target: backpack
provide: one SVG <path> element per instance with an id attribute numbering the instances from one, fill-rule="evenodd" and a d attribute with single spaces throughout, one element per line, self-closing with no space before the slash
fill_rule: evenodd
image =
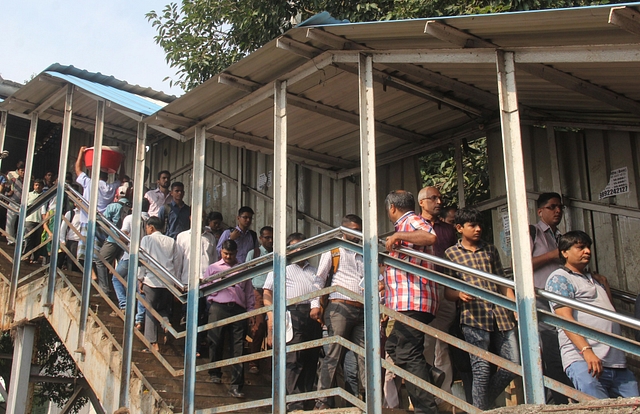
<path id="1" fill-rule="evenodd" d="M 340 256 L 340 252 L 339 248 L 331 249 L 331 255 L 332 265 L 330 268 L 329 273 L 326 280 L 324 288 L 331 286 L 333 277 L 337 270 L 339 266 Z M 324 314 L 325 310 L 328 305 L 329 301 L 329 294 L 325 294 L 320 297 L 320 311 L 319 322 L 324 325 Z"/>
<path id="2" fill-rule="evenodd" d="M 125 203 L 120 201 L 117 202 L 123 207 L 121 208 L 119 218 L 116 224 L 117 229 L 121 229 L 124 218 L 130 214 L 131 214 L 132 205 L 130 201 Z"/>

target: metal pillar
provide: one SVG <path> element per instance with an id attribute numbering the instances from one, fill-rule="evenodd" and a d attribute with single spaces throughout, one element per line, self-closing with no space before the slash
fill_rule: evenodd
<path id="1" fill-rule="evenodd" d="M 84 339 L 86 331 L 88 313 L 90 297 L 91 285 L 92 264 L 94 253 L 96 226 L 97 207 L 102 149 L 103 132 L 104 128 L 105 102 L 102 99 L 97 101 L 95 124 L 94 149 L 92 165 L 90 197 L 89 203 L 86 242 L 85 263 L 83 271 L 83 281 L 82 290 L 81 311 L 79 324 L 78 345 L 76 352 L 84 354 Z"/>
<path id="2" fill-rule="evenodd" d="M 7 407 L 9 413 L 16 414 L 26 414 L 28 394 L 31 366 L 31 362 L 33 354 L 33 349 L 36 327 L 32 325 L 23 325 L 16 328 L 16 334 L 14 342 L 14 349 L 11 373 L 11 383 L 8 392 Z"/>
<path id="3" fill-rule="evenodd" d="M 360 142 L 362 183 L 361 187 L 363 220 L 363 256 L 365 276 L 365 291 L 364 296 L 365 304 L 365 345 L 367 413 L 378 414 L 382 412 L 381 405 L 382 399 L 381 382 L 379 322 L 379 304 L 378 281 L 379 270 L 378 265 L 378 231 L 375 130 L 374 90 L 372 57 L 360 53 L 358 66 L 359 82 Z"/>
<path id="4" fill-rule="evenodd" d="M 31 183 L 31 178 L 36 139 L 38 119 L 38 113 L 32 113 L 27 150 L 25 161 L 25 176 L 24 174 L 21 202 L 19 213 L 14 255 L 13 258 L 13 265 L 11 275 L 11 280 L 9 296 L 9 301 L 7 315 L 13 318 L 15 311 L 15 304 L 20 268 L 22 252 L 22 247 L 24 240 L 24 226 L 26 218 L 27 206 Z"/>
<path id="5" fill-rule="evenodd" d="M 187 300 L 187 315 L 184 368 L 183 391 L 183 414 L 193 414 L 195 410 L 196 354 L 198 341 L 198 313 L 199 287 L 201 272 L 201 255 L 202 245 L 201 240 L 202 216 L 204 181 L 205 165 L 206 133 L 205 126 L 196 128 L 194 143 L 194 152 L 192 178 L 192 211 L 196 213 L 191 215 L 191 246 L 189 262 L 189 278 Z"/>
<path id="6" fill-rule="evenodd" d="M 238 179 L 237 184 L 237 203 L 238 209 L 243 206 L 243 193 L 242 188 L 244 176 L 243 160 L 245 156 L 244 149 L 238 147 L 237 160 L 237 175 Z"/>
<path id="7" fill-rule="evenodd" d="M 129 249 L 130 253 L 127 280 L 127 286 L 122 354 L 119 402 L 119 407 L 129 407 L 129 390 L 130 386 L 132 353 L 136 307 L 138 256 L 141 233 L 140 223 L 141 219 L 141 202 L 134 202 L 132 206 L 132 224 Z M 139 121 L 138 126 L 134 181 L 133 200 L 142 200 L 144 188 L 144 175 L 146 148 L 147 125 Z"/>
<path id="8" fill-rule="evenodd" d="M 286 81 L 276 81 L 274 85 L 274 205 L 274 240 L 273 251 L 274 257 L 273 262 L 274 280 L 281 281 L 285 279 L 286 269 L 286 241 L 287 233 L 286 222 L 287 216 L 286 207 L 287 177 L 287 115 L 286 100 L 287 86 Z M 286 414 L 286 340 L 285 333 L 286 291 L 285 283 L 274 283 L 273 314 L 274 318 L 273 351 L 273 386 L 272 391 L 273 413 L 280 414 Z"/>
<path id="9" fill-rule="evenodd" d="M 457 179 L 458 191 L 458 204 L 459 208 L 465 207 L 464 181 L 463 155 L 462 152 L 462 143 L 458 140 L 455 144 L 455 153 L 454 155 L 455 159 Z"/>
<path id="10" fill-rule="evenodd" d="M 526 404 L 544 404 L 545 400 L 539 342 L 538 328 L 529 232 L 528 227 L 528 213 L 524 166 L 516 86 L 514 52 L 496 51 L 497 72 L 506 184 L 513 257 L 513 268 L 516 290 L 516 302 L 519 319 L 520 342 L 525 398 Z"/>
<path id="11" fill-rule="evenodd" d="M 4 143 L 6 134 L 6 130 L 8 117 L 8 112 L 6 111 L 1 111 L 0 114 L 0 151 L 4 150 Z M 0 165 L 1 167 L 2 160 L 0 157 Z"/>
<path id="12" fill-rule="evenodd" d="M 69 84 L 67 87 L 61 143 L 56 200 L 56 206 L 54 224 L 53 229 L 52 252 L 58 252 L 60 244 L 59 239 L 60 225 L 62 221 L 65 190 L 65 182 L 64 178 L 67 170 L 70 139 L 70 134 L 72 117 L 73 85 Z M 48 306 L 50 311 L 54 301 L 54 295 L 55 283 L 58 261 L 58 254 L 52 254 L 51 259 L 47 295 L 45 306 Z"/>

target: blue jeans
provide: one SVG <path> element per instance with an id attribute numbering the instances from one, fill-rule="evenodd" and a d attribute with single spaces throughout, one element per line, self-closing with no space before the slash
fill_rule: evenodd
<path id="1" fill-rule="evenodd" d="M 470 353 L 470 358 L 473 380 L 473 386 L 472 393 L 473 405 L 482 410 L 487 410 L 515 376 L 515 374 L 500 368 L 491 376 L 491 364 L 487 361 Z M 495 350 L 499 356 L 515 363 L 520 363 L 519 358 L 519 351 L 516 336 L 515 329 L 507 331 L 500 331 L 495 328 L 492 332 L 473 327 L 466 325 L 461 326 L 466 342 L 487 351 L 491 348 Z"/>
<path id="2" fill-rule="evenodd" d="M 566 373 L 573 383 L 576 389 L 599 399 L 603 399 L 620 397 L 627 398 L 639 396 L 637 382 L 632 372 L 625 368 L 610 368 L 604 367 L 600 378 L 594 378 L 588 371 L 588 364 L 584 361 L 575 361 L 566 369 Z"/>
<path id="3" fill-rule="evenodd" d="M 116 296 L 118 300 L 118 304 L 120 309 L 125 309 L 126 305 L 126 288 L 115 275 L 112 278 L 112 282 Z M 117 273 L 125 280 L 127 280 L 128 272 L 129 260 L 128 259 L 124 260 L 120 260 L 116 268 Z"/>

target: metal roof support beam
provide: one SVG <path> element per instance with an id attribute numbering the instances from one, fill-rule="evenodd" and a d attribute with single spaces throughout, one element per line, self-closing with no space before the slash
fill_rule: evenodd
<path id="1" fill-rule="evenodd" d="M 73 108 L 73 85 L 70 84 L 64 89 L 66 93 L 64 116 L 62 128 L 58 177 L 62 177 L 67 171 L 71 127 Z M 48 307 L 49 314 L 51 313 L 54 300 L 55 283 L 57 274 L 58 254 L 52 254 L 51 259 L 47 293 L 47 298 L 44 305 Z M 59 235 L 63 214 L 63 208 L 56 208 L 53 230 L 52 249 L 53 252 L 58 252 L 60 247 Z M 65 192 L 65 181 L 59 179 L 57 185 L 56 202 L 56 206 L 61 206 L 64 204 Z"/>
<path id="2" fill-rule="evenodd" d="M 427 22 L 425 26 L 424 32 L 436 38 L 463 48 L 494 48 L 497 46 L 492 43 L 468 33 L 462 31 L 454 27 L 448 25 L 441 22 L 432 20 Z"/>
<path id="3" fill-rule="evenodd" d="M 105 100 L 98 100 L 96 103 L 96 116 L 94 140 L 94 147 L 91 174 L 91 186 L 88 213 L 87 231 L 86 238 L 85 265 L 83 271 L 83 276 L 78 333 L 78 344 L 75 352 L 80 353 L 83 360 L 85 353 L 84 345 L 86 330 L 87 329 L 90 294 L 92 283 L 92 266 L 88 265 L 93 262 L 96 231 L 97 227 L 97 209 L 100 169 L 102 154 L 105 108 Z"/>
<path id="4" fill-rule="evenodd" d="M 381 84 L 385 85 L 423 99 L 441 104 L 452 109 L 456 109 L 475 116 L 490 116 L 492 111 L 482 108 L 480 109 L 446 96 L 440 92 L 432 90 L 426 87 L 410 82 L 404 80 L 380 70 L 374 70 L 374 81 Z M 336 67 L 346 72 L 352 73 L 357 75 L 357 69 L 348 64 L 338 63 Z"/>
<path id="5" fill-rule="evenodd" d="M 379 298 L 377 278 L 379 273 L 378 260 L 378 233 L 376 159 L 375 114 L 373 70 L 372 57 L 361 52 L 358 66 L 359 70 L 359 97 L 361 180 L 362 211 L 368 214 L 363 214 L 363 256 L 365 283 L 364 299 L 365 349 L 365 358 L 367 377 L 366 385 L 367 405 L 367 413 L 374 414 L 381 414 L 382 391 L 379 385 L 381 381 L 381 369 L 379 361 L 380 352 L 379 319 Z"/>
<path id="6" fill-rule="evenodd" d="M 516 87 L 515 60 L 513 53 L 498 50 L 495 54 L 497 63 L 497 75 L 500 106 L 501 124 L 510 230 L 513 255 L 513 274 L 521 276 L 515 278 L 515 291 L 517 311 L 519 319 L 519 334 L 522 365 L 529 368 L 524 371 L 523 380 L 526 404 L 544 404 L 545 398 L 539 342 L 536 300 L 533 279 L 533 272 L 528 224 L 528 214 L 523 152 Z"/>
<path id="7" fill-rule="evenodd" d="M 615 25 L 622 29 L 635 35 L 640 35 L 640 14 L 637 10 L 625 6 L 611 7 L 608 23 Z"/>
<path id="8" fill-rule="evenodd" d="M 276 81 L 273 86 L 274 100 L 274 178 L 273 233 L 274 237 L 273 250 L 273 264 L 274 280 L 285 280 L 287 260 L 286 254 L 287 220 L 287 87 L 287 81 Z M 272 398 L 273 414 L 283 414 L 287 413 L 286 398 L 286 335 L 284 323 L 274 323 L 273 328 L 273 375 Z M 286 309 L 286 283 L 275 283 L 273 294 L 273 320 L 284 321 Z"/>
<path id="9" fill-rule="evenodd" d="M 262 148 L 268 153 L 272 153 L 273 149 L 272 145 L 272 141 L 266 138 L 239 132 L 218 126 L 208 130 L 209 133 L 225 138 L 225 141 L 233 144 L 237 146 L 242 146 L 247 144 L 257 146 Z M 290 156 L 293 156 L 311 160 L 320 163 L 343 168 L 355 166 L 353 162 L 343 159 L 324 154 L 319 153 L 290 145 L 287 150 Z"/>
<path id="10" fill-rule="evenodd" d="M 16 332 L 11 373 L 11 383 L 8 392 L 7 407 L 12 414 L 24 414 L 27 412 L 29 391 L 28 393 L 31 365 L 31 361 L 33 357 L 33 349 L 35 338 L 36 326 L 26 324 L 17 327 Z M 21 251 L 17 247 L 16 251 Z"/>
<path id="11" fill-rule="evenodd" d="M 495 49 L 441 49 L 435 50 L 431 49 L 419 50 L 410 49 L 412 50 L 379 50 L 371 51 L 373 62 L 376 63 L 388 64 L 401 63 L 405 64 L 410 63 L 419 64 L 442 63 L 469 64 L 488 64 L 495 63 Z M 334 61 L 342 63 L 357 63 L 357 54 L 352 51 L 334 51 Z"/>
<path id="12" fill-rule="evenodd" d="M 293 106 L 313 112 L 335 119 L 355 125 L 359 125 L 359 119 L 358 115 L 353 113 L 308 99 L 289 92 L 287 95 L 288 103 Z M 423 142 L 427 137 L 423 135 L 419 134 L 378 121 L 376 121 L 376 129 L 381 132 L 391 136 L 411 142 Z M 261 84 L 230 75 L 222 74 L 219 79 L 224 79 L 222 83 L 250 92 L 259 88 Z"/>
<path id="13" fill-rule="evenodd" d="M 207 130 L 225 121 L 251 107 L 269 98 L 273 95 L 274 81 L 267 84 L 245 97 L 211 114 L 199 122 L 197 126 L 205 125 Z M 289 72 L 277 78 L 281 80 L 286 80 L 289 85 L 291 85 L 306 78 L 312 74 L 333 63 L 333 56 L 329 53 L 324 53 Z M 186 137 L 193 134 L 195 126 L 183 132 Z"/>
<path id="14" fill-rule="evenodd" d="M 38 121 L 39 120 L 37 111 L 31 114 L 31 120 L 25 162 L 25 173 L 22 182 L 22 192 L 20 208 L 18 215 L 18 222 L 15 240 L 15 247 L 13 259 L 13 266 L 11 272 L 11 281 L 9 293 L 9 302 L 6 315 L 7 317 L 14 318 L 16 298 L 20 268 L 22 260 L 21 255 L 22 251 L 21 247 L 25 239 L 25 231 L 24 231 L 27 212 L 28 199 L 31 186 L 31 182 L 33 162 L 36 140 Z"/>
<path id="15" fill-rule="evenodd" d="M 8 111 L 0 111 L 0 151 L 4 151 L 4 144 L 6 135 L 6 131 L 8 118 Z M 0 167 L 2 162 L 2 158 L 0 158 Z"/>
<path id="16" fill-rule="evenodd" d="M 149 127 L 166 135 L 179 141 L 183 142 L 187 140 L 185 136 L 171 129 L 164 127 L 150 124 Z"/>
<path id="17" fill-rule="evenodd" d="M 130 402 L 129 393 L 131 378 L 134 329 L 134 318 L 136 310 L 137 274 L 139 263 L 139 246 L 142 235 L 141 222 L 141 203 L 133 203 L 132 210 L 132 223 L 129 250 L 130 254 L 127 275 L 125 314 L 123 338 L 119 402 L 119 407 L 129 407 Z M 134 177 L 144 177 L 146 151 L 147 124 L 139 121 L 137 140 L 134 173 Z M 135 179 L 133 183 L 133 200 L 142 200 L 144 193 L 144 183 L 142 179 Z"/>
<path id="18" fill-rule="evenodd" d="M 597 100 L 608 104 L 614 107 L 640 116 L 640 103 L 600 86 L 591 83 L 549 66 L 541 64 L 524 64 L 520 63 L 518 68 L 532 75 L 552 83 L 582 94 Z"/>
<path id="19" fill-rule="evenodd" d="M 398 70 L 410 75 L 431 83 L 437 86 L 445 88 L 474 99 L 480 102 L 488 108 L 495 108 L 497 97 L 490 93 L 483 90 L 424 68 L 410 64 L 391 64 L 387 65 L 390 69 Z M 318 28 L 311 28 L 307 30 L 307 37 L 311 39 L 325 44 L 335 49 L 366 50 L 374 50 L 366 46 L 327 32 Z"/>
<path id="20" fill-rule="evenodd" d="M 67 87 L 62 87 L 58 90 L 37 107 L 32 112 L 42 113 L 49 108 L 55 103 L 67 95 Z"/>
<path id="21" fill-rule="evenodd" d="M 201 265 L 201 253 L 202 247 L 200 231 L 192 230 L 190 234 L 191 247 L 189 260 L 186 320 L 186 333 L 184 367 L 183 394 L 183 401 L 182 412 L 186 414 L 193 414 L 195 410 L 196 364 L 196 359 L 198 340 L 198 307 L 200 287 Z M 194 147 L 192 180 L 192 199 L 191 204 L 193 211 L 202 211 L 205 168 L 206 142 L 206 132 L 204 127 L 198 127 L 194 139 Z M 194 214 L 192 218 L 192 229 L 202 229 L 202 214 Z"/>

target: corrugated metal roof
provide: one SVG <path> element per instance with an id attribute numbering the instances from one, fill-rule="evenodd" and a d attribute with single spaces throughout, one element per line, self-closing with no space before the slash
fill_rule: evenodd
<path id="1" fill-rule="evenodd" d="M 159 111 L 163 106 L 156 104 L 145 98 L 126 91 L 121 90 L 114 87 L 79 78 L 75 76 L 54 72 L 56 71 L 45 71 L 44 73 L 48 74 L 54 77 L 62 79 L 81 88 L 86 91 L 94 94 L 111 102 L 116 103 L 128 109 L 147 116 Z"/>
<path id="2" fill-rule="evenodd" d="M 620 100 L 635 105 L 640 99 L 640 36 L 608 22 L 611 6 L 381 22 L 318 25 L 311 27 L 296 27 L 149 117 L 148 122 L 169 128 L 191 137 L 196 124 L 206 125 L 210 138 L 270 154 L 273 146 L 273 102 L 269 93 L 275 80 L 287 79 L 296 71 L 322 64 L 322 58 L 359 49 L 374 52 L 418 51 L 426 57 L 445 50 L 444 58 L 467 46 L 480 45 L 478 52 L 490 57 L 484 60 L 419 63 L 374 63 L 378 159 L 389 160 L 453 139 L 480 136 L 488 126 L 499 124 L 499 107 L 494 49 L 535 52 L 574 48 L 577 53 L 621 50 L 633 57 L 626 61 L 616 58 L 612 62 L 582 57 L 550 62 L 542 61 L 544 73 L 539 74 L 540 65 L 518 65 L 516 69 L 521 116 L 530 122 L 563 121 L 640 126 L 640 110 L 626 110 L 615 101 Z M 334 61 L 288 87 L 288 139 L 291 159 L 335 170 L 347 169 L 359 165 L 358 89 L 357 64 Z M 472 35 L 473 42 L 461 46 L 459 39 L 425 34 L 425 24 L 431 20 L 460 37 Z M 610 98 L 603 99 L 583 91 L 592 87 Z M 569 82 L 558 82 L 564 75 L 580 85 L 568 88 Z M 640 3 L 628 3 L 628 10 L 636 13 Z M 247 102 L 262 91 L 261 99 L 256 102 Z M 233 107 L 239 108 L 230 116 L 221 117 Z M 545 78 L 555 69 L 553 82 Z"/>
<path id="3" fill-rule="evenodd" d="M 73 102 L 73 126 L 91 132 L 95 129 L 96 97 L 106 100 L 110 106 L 121 111 L 107 109 L 105 113 L 105 136 L 127 142 L 134 142 L 136 137 L 138 121 L 135 117 L 139 118 L 153 114 L 175 98 L 148 88 L 128 84 L 113 77 L 89 72 L 72 67 L 54 64 L 33 79 L 0 104 L 0 109 L 7 110 L 15 114 L 29 114 L 51 98 L 58 98 L 48 108 L 39 111 L 39 118 L 61 124 L 64 114 L 64 91 L 69 83 L 76 87 Z M 149 138 L 160 137 L 159 133 L 149 130 Z M 122 113 L 129 112 L 132 116 Z"/>

